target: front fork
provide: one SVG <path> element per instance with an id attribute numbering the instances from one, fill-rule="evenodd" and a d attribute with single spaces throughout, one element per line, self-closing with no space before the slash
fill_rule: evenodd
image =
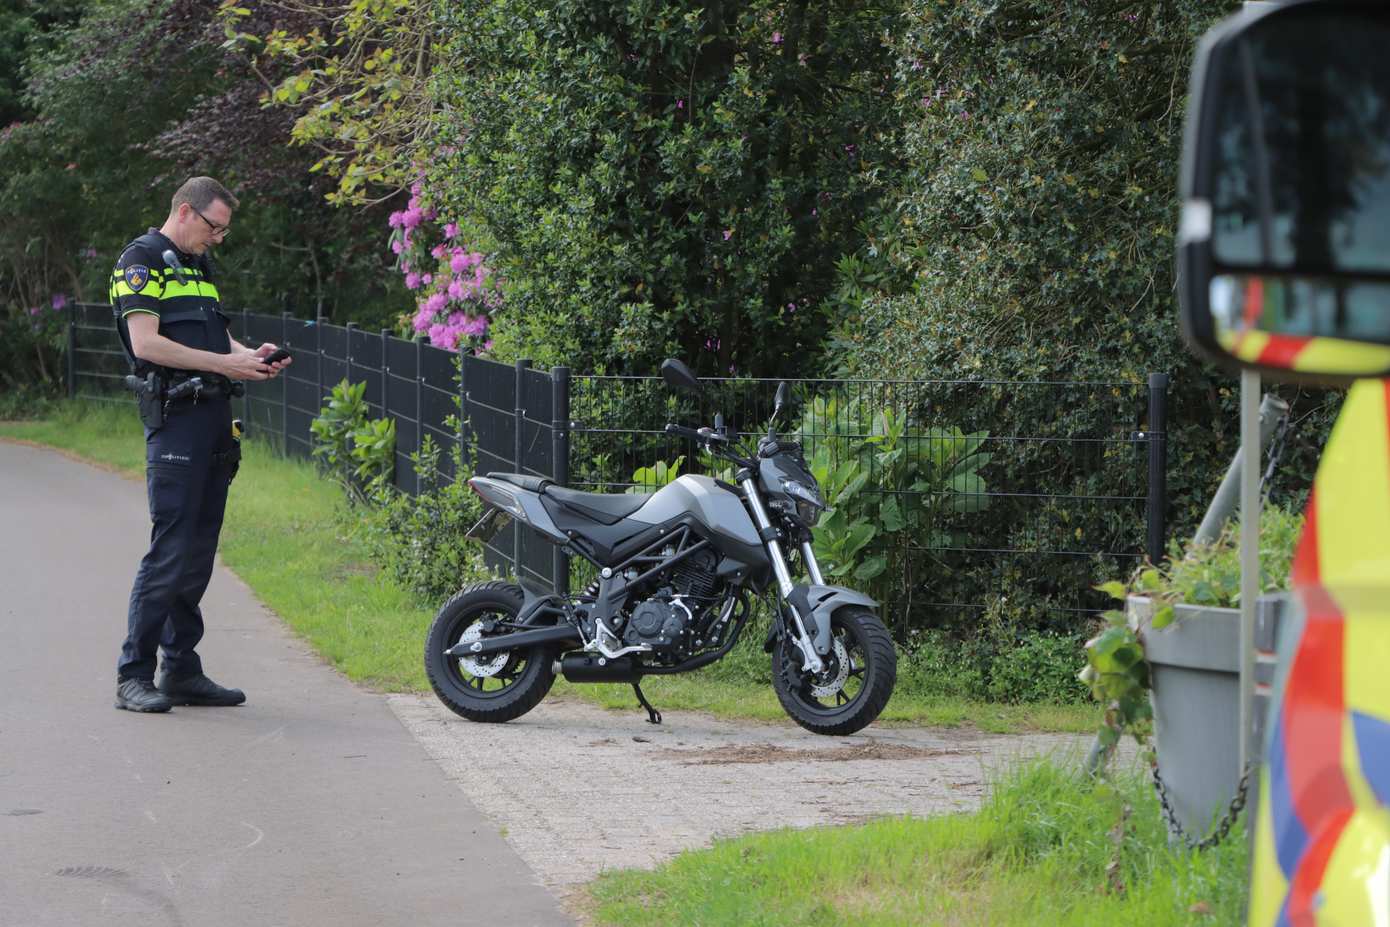
<path id="1" fill-rule="evenodd" d="M 782 598 L 787 602 L 794 588 L 794 584 L 779 540 L 771 534 L 775 527 L 767 513 L 754 479 L 750 476 L 740 481 L 754 518 L 755 523 L 763 537 Z M 801 616 L 793 605 L 788 601 L 788 610 L 792 614 L 795 630 L 794 643 L 802 653 L 807 671 L 814 673 L 821 673 L 825 667 L 824 661 L 816 652 L 811 638 Z M 811 544 L 807 541 L 802 543 L 801 550 L 812 582 L 818 585 L 824 584 L 818 565 L 811 548 Z"/>

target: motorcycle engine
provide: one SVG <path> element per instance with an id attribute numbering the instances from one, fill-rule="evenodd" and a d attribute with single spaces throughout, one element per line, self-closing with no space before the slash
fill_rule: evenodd
<path id="1" fill-rule="evenodd" d="M 623 630 L 623 643 L 629 646 L 650 645 L 653 651 L 674 656 L 683 656 L 696 649 L 696 632 L 699 617 L 707 612 L 714 599 L 718 584 L 714 572 L 718 558 L 712 551 L 704 550 L 691 556 L 676 565 L 665 578 L 669 583 L 650 597 L 639 602 L 632 610 Z"/>
<path id="2" fill-rule="evenodd" d="M 658 596 L 641 602 L 633 610 L 625 627 L 623 640 L 626 645 L 633 646 L 645 644 L 650 645 L 654 651 L 665 652 L 685 650 L 687 632 L 693 619 L 692 613 L 679 596 Z"/>

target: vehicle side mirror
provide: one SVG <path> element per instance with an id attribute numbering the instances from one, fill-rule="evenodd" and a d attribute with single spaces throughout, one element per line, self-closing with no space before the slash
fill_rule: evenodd
<path id="1" fill-rule="evenodd" d="M 790 389 L 788 385 L 785 381 L 780 381 L 775 394 L 773 419 L 778 419 L 783 408 L 789 403 L 790 397 Z"/>
<path id="2" fill-rule="evenodd" d="M 1390 6 L 1349 0 L 1318 0 L 1233 16 L 1206 34 L 1194 58 L 1181 180 L 1182 210 L 1178 249 L 1182 331 L 1190 346 L 1228 368 L 1247 367 L 1275 373 L 1277 378 L 1345 382 L 1355 378 L 1390 376 L 1390 53 Z"/>
<path id="3" fill-rule="evenodd" d="M 702 386 L 699 380 L 685 364 L 675 359 L 666 359 L 660 366 L 661 375 L 665 383 L 669 386 L 697 393 L 702 392 Z"/>

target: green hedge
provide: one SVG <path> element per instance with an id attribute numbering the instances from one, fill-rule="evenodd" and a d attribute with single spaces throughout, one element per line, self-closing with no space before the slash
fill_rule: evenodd
<path id="1" fill-rule="evenodd" d="M 595 372 L 652 372 L 665 355 L 684 355 L 704 374 L 749 371 L 764 376 L 810 370 L 822 342 L 837 260 L 863 242 L 855 224 L 880 196 L 879 170 L 894 151 L 892 52 L 883 39 L 896 25 L 897 4 L 678 3 L 659 0 L 475 0 L 448 5 L 440 31 L 449 38 L 436 69 L 441 114 L 439 148 L 427 185 L 441 215 L 467 217 L 465 231 L 505 279 L 506 309 L 493 329 L 497 353 Z"/>

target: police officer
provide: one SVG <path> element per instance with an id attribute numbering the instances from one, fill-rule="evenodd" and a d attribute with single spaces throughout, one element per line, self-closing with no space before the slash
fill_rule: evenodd
<path id="1" fill-rule="evenodd" d="M 173 195 L 171 210 L 163 226 L 135 239 L 123 250 L 112 276 L 110 294 L 117 327 L 141 394 L 141 417 L 145 424 L 147 494 L 153 524 L 150 545 L 140 565 L 130 597 L 127 635 L 117 665 L 117 708 L 142 712 L 167 712 L 172 705 L 238 705 L 246 699 L 241 690 L 222 687 L 205 676 L 195 649 L 205 631 L 199 604 L 211 575 L 229 487 L 240 460 L 239 436 L 234 436 L 230 400 L 244 381 L 273 378 L 291 361 L 264 362 L 278 348 L 269 342 L 251 350 L 231 338 L 206 252 L 226 238 L 237 199 L 212 177 L 194 177 Z M 160 680 L 155 686 L 156 652 L 160 651 Z"/>

